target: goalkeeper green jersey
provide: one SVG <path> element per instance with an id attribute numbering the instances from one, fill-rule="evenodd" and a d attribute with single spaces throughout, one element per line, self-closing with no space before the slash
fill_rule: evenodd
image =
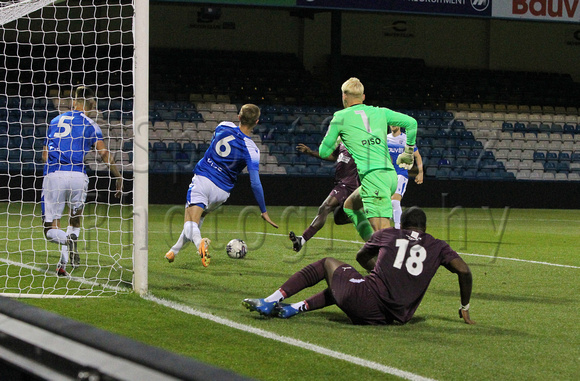
<path id="1" fill-rule="evenodd" d="M 337 145 L 337 140 L 339 136 L 354 160 L 361 180 L 368 172 L 378 169 L 394 169 L 387 144 L 387 137 L 389 130 L 389 126 L 399 126 L 405 129 L 407 139 L 406 144 L 414 146 L 417 133 L 417 123 L 415 119 L 407 115 L 393 111 L 387 108 L 356 104 L 335 113 L 327 132 L 319 148 L 319 157 L 326 158 L 331 154 Z"/>

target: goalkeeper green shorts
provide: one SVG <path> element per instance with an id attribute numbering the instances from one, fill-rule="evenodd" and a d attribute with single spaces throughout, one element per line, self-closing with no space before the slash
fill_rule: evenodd
<path id="1" fill-rule="evenodd" d="M 361 185 L 360 192 L 363 204 L 364 211 L 368 219 L 369 218 L 377 217 L 392 218 L 392 213 L 391 197 L 396 191 L 398 181 L 396 171 L 387 169 L 377 169 L 365 174 L 361 181 Z"/>

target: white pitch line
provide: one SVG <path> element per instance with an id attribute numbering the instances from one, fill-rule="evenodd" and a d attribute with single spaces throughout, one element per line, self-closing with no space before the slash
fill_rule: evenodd
<path id="1" fill-rule="evenodd" d="M 551 266 L 569 268 L 580 269 L 580 266 L 568 265 L 547 262 L 521 259 L 506 257 L 501 257 L 490 255 L 486 255 L 469 253 L 465 253 L 457 252 L 461 255 L 483 257 L 491 259 L 497 259 L 513 261 Z M 312 237 L 311 239 L 326 241 L 333 241 L 345 243 L 349 243 L 358 244 L 362 246 L 365 242 L 353 240 L 347 240 L 334 238 L 316 237 Z M 255 232 L 251 233 L 258 234 L 268 235 L 275 236 L 287 236 L 284 234 L 277 233 Z M 242 232 L 236 231 L 231 231 L 231 233 L 240 233 Z"/>
<path id="2" fill-rule="evenodd" d="M 395 368 L 339 352 L 313 344 L 267 331 L 207 313 L 196 310 L 188 306 L 163 299 L 158 298 L 152 295 L 147 295 L 142 298 L 170 308 L 205 319 L 224 325 L 228 327 L 260 336 L 269 339 L 311 351 L 367 368 L 406 379 L 416 381 L 429 381 L 434 379 L 428 378 Z"/>
<path id="3" fill-rule="evenodd" d="M 580 266 L 567 265 L 561 264 L 552 263 L 540 261 L 527 260 L 523 259 L 504 257 L 498 257 L 490 255 L 486 255 L 469 253 L 458 253 L 461 255 L 471 256 L 482 257 L 493 259 L 499 259 L 513 261 L 523 262 L 528 263 L 545 265 L 559 267 L 571 268 L 580 269 Z"/>

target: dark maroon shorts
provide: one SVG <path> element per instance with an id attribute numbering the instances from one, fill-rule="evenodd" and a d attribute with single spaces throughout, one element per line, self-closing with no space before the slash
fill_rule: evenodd
<path id="1" fill-rule="evenodd" d="M 367 286 L 364 276 L 351 266 L 346 264 L 337 268 L 333 274 L 331 290 L 336 301 L 337 306 L 343 310 L 351 320 L 353 324 L 362 325 L 374 325 L 391 324 L 393 321 L 392 317 L 386 315 L 381 311 L 378 300 Z"/>
<path id="2" fill-rule="evenodd" d="M 330 196 L 334 197 L 342 204 L 354 190 L 354 189 L 351 188 L 346 186 L 345 184 L 339 183 L 332 189 L 329 195 Z"/>

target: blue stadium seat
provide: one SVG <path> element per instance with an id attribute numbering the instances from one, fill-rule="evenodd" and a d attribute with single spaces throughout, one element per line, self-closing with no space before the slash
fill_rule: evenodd
<path id="1" fill-rule="evenodd" d="M 558 160 L 558 154 L 555 152 L 547 152 L 545 156 L 545 160 L 549 162 L 557 162 Z"/>
<path id="2" fill-rule="evenodd" d="M 478 149 L 473 149 L 469 151 L 468 158 L 471 159 L 478 159 L 481 155 L 481 151 Z"/>
<path id="3" fill-rule="evenodd" d="M 546 156 L 544 152 L 535 151 L 533 155 L 533 161 L 536 162 L 543 162 L 546 160 Z"/>
<path id="4" fill-rule="evenodd" d="M 442 151 L 440 149 L 436 148 L 435 148 L 430 151 L 430 157 L 433 158 L 437 158 L 437 159 L 442 157 Z"/>
<path id="5" fill-rule="evenodd" d="M 551 126 L 549 124 L 545 123 L 540 123 L 539 128 L 539 132 L 548 133 L 550 133 L 551 129 Z"/>
<path id="6" fill-rule="evenodd" d="M 551 126 L 550 132 L 553 133 L 563 133 L 563 126 L 561 124 L 553 123 Z"/>
<path id="7" fill-rule="evenodd" d="M 514 125 L 514 127 L 513 131 L 516 132 L 520 132 L 525 133 L 526 131 L 526 126 L 525 124 L 520 122 L 516 122 Z"/>
<path id="8" fill-rule="evenodd" d="M 490 173 L 492 172 L 483 171 L 479 171 L 477 172 L 476 173 L 476 179 L 479 180 L 489 180 L 490 178 Z"/>
<path id="9" fill-rule="evenodd" d="M 455 156 L 456 159 L 461 159 L 465 160 L 468 158 L 469 152 L 467 149 L 458 149 Z"/>
<path id="10" fill-rule="evenodd" d="M 502 125 L 502 132 L 512 132 L 514 131 L 514 127 L 512 123 L 510 122 L 503 122 Z"/>
<path id="11" fill-rule="evenodd" d="M 438 168 L 451 168 L 452 166 L 451 160 L 443 158 L 439 160 L 437 164 Z"/>
<path id="12" fill-rule="evenodd" d="M 441 150 L 445 148 L 447 144 L 447 139 L 445 138 L 434 138 L 433 141 L 432 147 L 435 148 L 437 148 Z"/>
<path id="13" fill-rule="evenodd" d="M 424 173 L 426 177 L 435 177 L 437 173 L 438 169 L 439 168 L 432 166 L 430 166 L 426 168 Z"/>
<path id="14" fill-rule="evenodd" d="M 475 179 L 477 175 L 477 171 L 473 169 L 468 169 L 463 172 L 464 179 Z"/>
<path id="15" fill-rule="evenodd" d="M 554 162 L 545 162 L 544 165 L 544 171 L 547 172 L 556 172 L 556 163 Z"/>
<path id="16" fill-rule="evenodd" d="M 575 132 L 576 126 L 575 126 L 571 124 L 565 124 L 563 127 L 563 133 L 570 134 L 574 134 Z"/>
<path id="17" fill-rule="evenodd" d="M 451 169 L 451 171 L 449 173 L 449 179 L 454 180 L 459 180 L 463 179 L 464 175 L 464 170 L 461 168 L 457 168 L 455 169 Z"/>
<path id="18" fill-rule="evenodd" d="M 566 162 L 561 162 L 556 164 L 556 171 L 559 173 L 569 173 L 570 171 L 570 164 Z"/>
<path id="19" fill-rule="evenodd" d="M 580 163 L 580 152 L 573 152 L 570 157 L 571 161 L 576 163 Z"/>
<path id="20" fill-rule="evenodd" d="M 474 135 L 473 135 L 472 131 L 466 130 L 461 132 L 461 139 L 464 140 L 470 140 L 474 139 Z"/>

